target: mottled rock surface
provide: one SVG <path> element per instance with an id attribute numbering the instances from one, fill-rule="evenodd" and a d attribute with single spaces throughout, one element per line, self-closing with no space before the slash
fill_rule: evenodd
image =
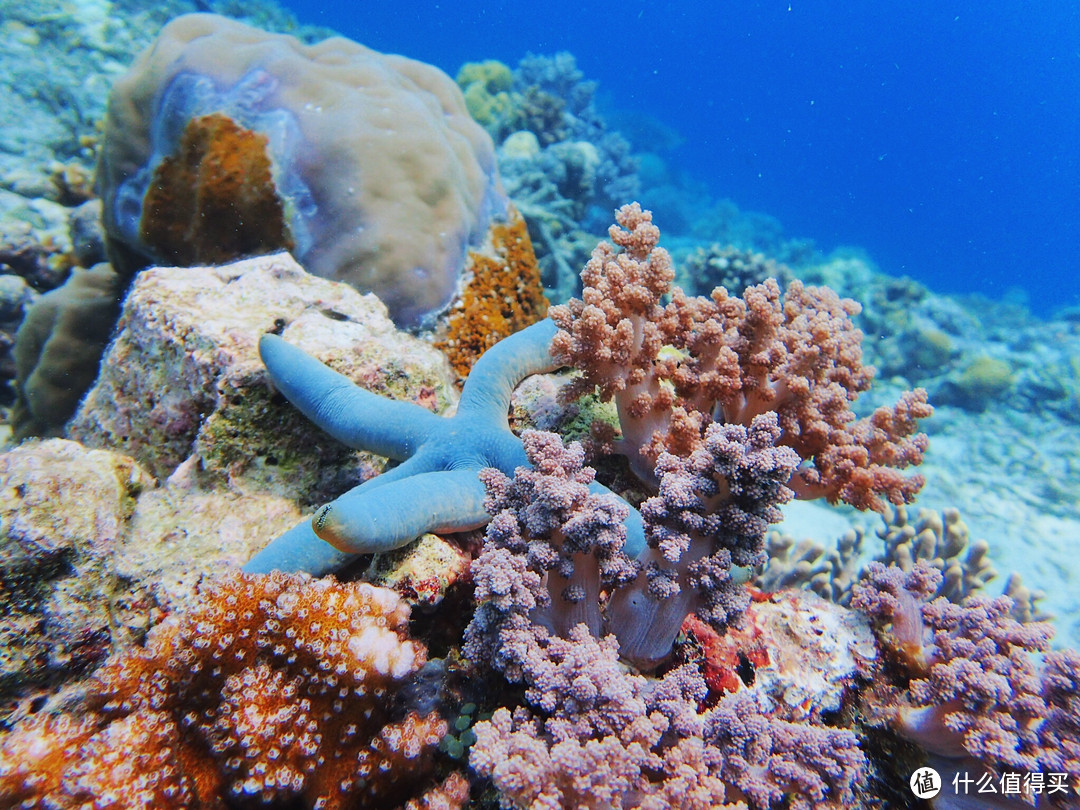
<path id="1" fill-rule="evenodd" d="M 82 447 L 74 442 L 57 439 L 27 443 L 0 455 L 0 700 L 21 684 L 40 684 L 83 671 L 100 661 L 111 647 L 111 603 L 118 586 L 109 564 L 126 537 L 138 494 L 154 480 L 129 457 Z"/>
<path id="2" fill-rule="evenodd" d="M 218 267 L 198 268 L 153 268 L 138 275 L 125 302 L 114 340 L 103 359 L 101 373 L 68 428 L 68 434 L 89 446 L 111 448 L 135 457 L 159 479 L 169 478 L 185 461 L 184 474 L 208 475 L 238 491 L 263 490 L 291 495 L 306 503 L 325 501 L 382 468 L 373 456 L 348 450 L 313 426 L 272 389 L 256 348 L 261 334 L 275 331 L 370 391 L 442 411 L 457 401 L 452 376 L 444 356 L 423 341 L 397 331 L 379 300 L 342 284 L 310 276 L 286 253 Z"/>

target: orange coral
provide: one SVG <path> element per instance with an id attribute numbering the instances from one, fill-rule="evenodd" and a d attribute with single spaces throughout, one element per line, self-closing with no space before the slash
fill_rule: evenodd
<path id="1" fill-rule="evenodd" d="M 223 113 L 214 113 L 189 120 L 181 138 L 178 153 L 164 158 L 156 169 L 144 200 L 139 239 L 160 257 L 168 257 L 181 266 L 222 263 L 247 255 L 271 252 L 280 249 L 292 250 L 294 245 L 274 183 L 266 136 L 243 128 Z"/>
<path id="2" fill-rule="evenodd" d="M 448 315 L 445 329 L 435 345 L 447 355 L 461 381 L 467 376 L 477 358 L 501 339 L 537 322 L 546 316 L 549 303 L 543 292 L 539 268 L 524 219 L 512 208 L 507 223 L 495 223 L 491 229 L 491 250 L 486 252 L 470 251 L 468 267 L 472 274 L 456 304 Z"/>
<path id="3" fill-rule="evenodd" d="M 363 583 L 341 583 L 288 574 L 248 575 L 233 573 L 202 587 L 196 609 L 170 618 L 152 632 L 146 648 L 117 654 L 95 674 L 79 721 L 68 715 L 37 717 L 21 725 L 0 742 L 0 805 L 45 803 L 58 808 L 99 806 L 101 797 L 111 797 L 117 807 L 214 808 L 250 803 L 307 807 L 394 806 L 432 786 L 426 777 L 447 724 L 435 714 L 392 714 L 392 693 L 425 661 L 424 647 L 406 637 L 408 609 L 392 591 Z"/>

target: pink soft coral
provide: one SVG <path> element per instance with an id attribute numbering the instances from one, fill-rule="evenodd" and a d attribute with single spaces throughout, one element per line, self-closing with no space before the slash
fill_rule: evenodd
<path id="1" fill-rule="evenodd" d="M 881 408 L 868 418 L 856 420 L 850 405 L 871 383 L 874 369 L 861 365 L 861 333 L 851 322 L 860 305 L 823 287 L 806 287 L 794 280 L 783 295 L 774 279 L 747 289 L 739 299 L 720 287 L 709 298 L 685 296 L 678 288 L 671 290 L 673 273 L 669 255 L 658 245 L 659 231 L 637 203 L 620 208 L 609 232 L 615 245 L 600 243 L 582 274 L 584 295 L 548 313 L 561 329 L 552 342 L 552 355 L 583 372 L 570 391 L 572 395 L 594 390 L 616 402 L 623 434 L 619 448 L 641 479 L 655 483 L 654 464 L 663 450 L 686 454 L 706 420 L 749 427 L 755 416 L 774 411 L 781 430 L 780 443 L 793 448 L 804 462 L 789 484 L 799 497 L 821 497 L 879 511 L 887 502 L 908 503 L 923 483 L 920 476 L 905 477 L 895 469 L 920 463 L 927 437 L 915 433 L 916 421 L 932 413 L 923 390 L 908 392 L 894 408 Z"/>
<path id="2" fill-rule="evenodd" d="M 1074 651 L 1049 652 L 1040 667 L 1036 656 L 1048 650 L 1053 630 L 1046 622 L 1020 623 L 1011 617 L 1012 601 L 1007 595 L 992 599 L 972 596 L 961 606 L 941 597 L 928 601 L 942 575 L 922 561 L 910 572 L 872 562 L 863 578 L 855 587 L 851 606 L 870 615 L 897 671 L 890 673 L 899 684 L 907 684 L 907 697 L 889 691 L 871 694 L 869 710 L 889 720 L 900 733 L 938 757 L 963 761 L 974 759 L 996 772 L 1065 773 L 1075 786 L 1080 780 L 1080 655 Z"/>

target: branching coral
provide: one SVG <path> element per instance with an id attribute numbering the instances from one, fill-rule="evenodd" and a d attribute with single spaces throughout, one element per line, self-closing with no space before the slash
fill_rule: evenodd
<path id="1" fill-rule="evenodd" d="M 626 629 L 620 637 L 624 655 L 640 664 L 658 661 L 667 655 L 686 616 L 693 612 L 719 629 L 736 620 L 749 601 L 744 587 L 733 577 L 732 566 L 754 566 L 764 562 L 764 537 L 769 524 L 781 519 L 778 506 L 792 497 L 786 483 L 798 465 L 798 456 L 789 448 L 775 446 L 779 433 L 774 414 L 756 416 L 748 430 L 740 425 L 709 424 L 699 445 L 686 457 L 664 452 L 658 461 L 659 494 L 647 500 L 641 509 L 650 548 L 637 557 L 643 569 L 635 588 L 625 587 L 612 595 L 608 613 L 614 626 Z"/>
<path id="2" fill-rule="evenodd" d="M 788 723 L 750 694 L 727 696 L 713 709 L 700 709 L 708 689 L 693 666 L 676 668 L 656 682 L 628 672 L 619 664 L 615 639 L 597 639 L 580 623 L 564 638 L 550 636 L 544 629 L 521 621 L 528 598 L 501 628 L 500 642 L 507 655 L 501 659 L 483 658 L 485 646 L 465 647 L 476 662 L 493 662 L 510 677 L 526 682 L 526 699 L 532 708 L 500 709 L 477 725 L 470 763 L 479 774 L 490 777 L 500 792 L 503 806 L 517 808 L 579 807 L 584 808 L 745 808 L 744 798 L 757 808 L 779 807 L 788 800 L 791 807 L 839 807 L 849 803 L 866 764 L 854 733 L 821 725 Z M 504 607 L 528 592 L 526 587 L 506 596 Z"/>
<path id="3" fill-rule="evenodd" d="M 787 800 L 789 808 L 848 807 L 854 802 L 854 788 L 865 771 L 866 762 L 853 732 L 828 727 L 793 723 L 769 716 L 756 697 L 748 693 L 739 693 L 724 698 L 708 716 L 706 734 L 724 754 L 720 774 L 749 799 L 753 807 L 775 807 Z"/>
<path id="4" fill-rule="evenodd" d="M 633 579 L 637 570 L 625 552 L 627 506 L 616 498 L 599 496 L 590 491 L 594 470 L 583 466 L 584 453 L 577 442 L 566 448 L 555 434 L 527 431 L 521 436 L 531 467 L 519 467 L 512 480 L 493 468 L 481 472 L 481 479 L 489 490 L 485 506 L 494 517 L 490 526 L 485 554 L 499 555 L 502 549 L 524 554 L 530 567 L 546 584 L 535 591 L 538 606 L 531 616 L 557 635 L 566 636 L 573 627 L 583 622 L 594 635 L 602 635 L 603 625 L 599 603 L 602 591 Z M 482 562 L 476 567 L 480 576 L 487 576 L 487 566 Z"/>
<path id="5" fill-rule="evenodd" d="M 43 715 L 17 728 L 0 743 L 0 804 L 43 802 L 52 807 L 106 806 L 104 796 L 124 807 L 218 807 L 291 801 L 302 807 L 347 807 L 363 801 L 389 807 L 418 793 L 446 723 L 434 713 L 422 714 L 393 706 L 394 691 L 425 661 L 425 649 L 406 635 L 408 609 L 393 592 L 365 584 L 346 584 L 281 573 L 262 576 L 233 574 L 205 585 L 193 612 L 172 616 L 154 630 L 145 649 L 125 652 L 113 658 L 93 677 L 81 720 L 68 715 Z"/>
<path id="6" fill-rule="evenodd" d="M 773 279 L 747 289 L 741 299 L 718 287 L 709 299 L 669 291 L 674 272 L 649 213 L 636 204 L 620 208 L 610 234 L 614 244 L 600 243 L 582 274 L 583 296 L 549 312 L 560 329 L 552 340 L 551 355 L 583 372 L 569 389 L 571 395 L 595 391 L 616 403 L 622 435 L 612 446 L 627 456 L 635 473 L 660 491 L 641 507 L 650 547 L 639 559 L 648 586 L 616 591 L 608 609 L 613 626 L 635 630 L 620 635 L 623 654 L 643 665 L 665 656 L 687 612 L 696 611 L 718 628 L 738 617 L 746 598 L 731 578 L 731 566 L 761 564 L 766 526 L 780 517 L 777 507 L 792 496 L 844 501 L 860 508 L 884 509 L 887 502 L 906 503 L 923 484 L 919 475 L 906 478 L 896 469 L 920 462 L 927 437 L 914 434 L 917 419 L 930 415 L 924 391 L 906 393 L 894 408 L 880 408 L 869 417 L 856 420 L 850 405 L 870 384 L 874 370 L 861 365 L 860 334 L 849 320 L 859 306 L 825 288 L 809 288 L 794 280 L 783 297 Z"/>
<path id="7" fill-rule="evenodd" d="M 731 441 L 723 434 L 743 431 L 739 426 L 713 426 L 721 436 L 695 459 L 702 476 L 726 461 L 735 493 L 728 493 L 721 508 L 711 511 L 694 492 L 710 486 L 696 481 L 687 466 L 673 456 L 665 456 L 673 467 L 665 476 L 661 495 L 646 502 L 641 511 L 651 548 L 641 551 L 636 562 L 624 552 L 626 508 L 618 500 L 589 492 L 594 470 L 583 466 L 584 454 L 577 442 L 565 448 L 555 434 L 526 431 L 522 437 L 530 466 L 518 467 L 513 481 L 493 468 L 481 474 L 490 494 L 485 504 L 492 515 L 484 551 L 474 564 L 480 604 L 471 629 L 474 642 L 509 625 L 524 633 L 533 621 L 562 637 L 581 622 L 597 637 L 610 631 L 618 637 L 623 655 L 641 666 L 653 666 L 666 656 L 687 614 L 696 611 L 719 626 L 746 605 L 742 587 L 730 577 L 731 564 L 749 565 L 761 555 L 761 541 L 790 469 L 782 466 L 773 472 L 771 450 Z M 513 649 L 500 638 L 491 644 L 492 651 Z M 606 612 L 601 611 L 602 593 L 610 595 Z M 527 606 L 516 616 L 508 605 Z"/>
<path id="8" fill-rule="evenodd" d="M 865 765 L 854 734 L 838 729 L 793 724 L 754 699 L 700 709 L 708 688 L 694 665 L 678 667 L 657 680 L 627 673 L 619 662 L 620 654 L 633 660 L 642 649 L 669 651 L 674 633 L 657 641 L 641 638 L 635 615 L 614 606 L 625 595 L 663 617 L 645 626 L 654 633 L 667 633 L 666 621 L 685 618 L 688 600 L 666 598 L 644 603 L 641 588 L 653 587 L 622 552 L 623 531 L 620 503 L 589 492 L 593 471 L 584 466 L 581 445 L 564 446 L 556 435 L 526 431 L 523 441 L 531 466 L 519 468 L 512 480 L 495 470 L 484 471 L 492 514 L 482 555 L 472 564 L 478 605 L 462 651 L 477 665 L 494 667 L 512 681 L 523 683 L 529 708 L 501 709 L 475 727 L 477 738 L 470 761 L 476 771 L 493 779 L 506 807 L 746 807 L 739 800 L 749 797 L 755 807 L 778 806 L 785 794 L 798 793 L 793 806 L 841 806 Z M 688 576 L 727 578 L 723 564 L 697 566 Z M 648 534 L 661 530 L 646 507 L 643 511 Z M 760 539 L 749 514 L 742 521 Z M 767 472 L 757 484 L 768 488 Z M 604 593 L 611 595 L 605 612 Z"/>
<path id="9" fill-rule="evenodd" d="M 916 514 L 907 506 L 888 506 L 880 516 L 883 523 L 874 531 L 884 544 L 884 551 L 874 557 L 875 561 L 910 572 L 921 560 L 944 574 L 937 591 L 931 596 L 941 596 L 961 605 L 971 595 L 986 595 L 988 586 L 998 575 L 990 560 L 990 547 L 985 539 L 971 540 L 967 526 L 956 508 L 950 507 L 943 510 L 919 509 Z M 848 530 L 837 539 L 835 548 L 828 548 L 810 539 L 800 540 L 772 531 L 766 538 L 768 564 L 756 577 L 755 584 L 766 591 L 775 591 L 785 587 L 807 587 L 825 598 L 842 605 L 850 604 L 853 585 L 862 573 L 863 551 L 869 530 L 860 526 Z M 1050 619 L 1036 604 L 1046 595 L 1026 588 L 1018 574 L 1013 573 L 1007 579 L 1002 592 L 1013 600 L 1012 617 L 1021 622 Z"/>
<path id="10" fill-rule="evenodd" d="M 697 809 L 746 807 L 740 803 L 726 803 L 726 784 L 715 775 L 722 758 L 719 751 L 707 745 L 701 736 L 702 721 L 694 708 L 694 695 L 682 695 L 675 681 L 692 677 L 684 671 L 668 679 L 667 688 L 651 693 L 645 678 L 625 674 L 620 668 L 612 645 L 599 642 L 579 626 L 569 640 L 554 639 L 547 670 L 528 673 L 529 680 L 538 683 L 532 690 L 539 715 L 521 707 L 512 713 L 500 708 L 489 720 L 478 723 L 470 763 L 479 774 L 490 777 L 500 792 L 503 807 L 536 809 L 562 807 L 597 808 L 660 808 L 675 806 Z M 690 734 L 674 743 L 663 740 L 678 720 L 696 727 L 697 737 Z"/>

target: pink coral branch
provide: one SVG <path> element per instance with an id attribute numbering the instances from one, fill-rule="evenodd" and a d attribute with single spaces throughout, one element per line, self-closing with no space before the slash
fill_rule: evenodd
<path id="1" fill-rule="evenodd" d="M 995 771 L 1052 772 L 1067 773 L 1074 784 L 1080 777 L 1080 655 L 1073 651 L 1048 653 L 1041 668 L 1035 656 L 1048 650 L 1053 630 L 1046 622 L 1020 623 L 1011 617 L 1012 601 L 1007 595 L 992 599 L 972 596 L 961 606 L 939 597 L 930 601 L 941 575 L 922 561 L 910 572 L 872 562 L 862 580 L 855 587 L 851 606 L 867 613 L 877 625 L 884 641 L 905 665 L 909 700 L 881 709 L 900 732 L 936 756 L 951 758 L 973 757 Z"/>
<path id="2" fill-rule="evenodd" d="M 583 274 L 584 297 L 551 309 L 550 315 L 560 329 L 552 344 L 552 355 L 583 373 L 569 390 L 572 395 L 594 390 L 616 402 L 623 434 L 619 447 L 643 481 L 657 484 L 654 466 L 662 451 L 679 452 L 679 408 L 722 423 L 749 426 L 754 417 L 774 411 L 782 433 L 779 442 L 794 449 L 804 462 L 791 484 L 798 497 L 820 497 L 882 511 L 886 502 L 908 503 L 922 485 L 921 477 L 904 477 L 897 469 L 920 463 L 927 437 L 916 433 L 917 421 L 932 413 L 923 390 L 906 393 L 895 407 L 880 409 L 867 419 L 856 420 L 850 404 L 871 385 L 874 370 L 862 365 L 861 332 L 851 323 L 861 306 L 823 287 L 807 287 L 793 280 L 783 296 L 775 279 L 747 289 L 739 299 L 720 287 L 709 298 L 688 296 L 670 286 L 672 275 L 669 255 L 657 246 L 659 234 L 649 213 L 636 204 L 620 208 L 610 234 L 622 252 L 606 242 L 598 246 Z M 670 291 L 671 303 L 661 302 Z"/>

